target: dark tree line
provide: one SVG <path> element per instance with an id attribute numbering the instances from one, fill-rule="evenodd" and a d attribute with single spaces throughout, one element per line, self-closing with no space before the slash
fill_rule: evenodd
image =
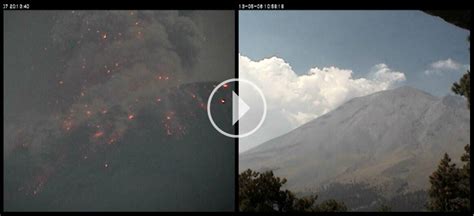
<path id="1" fill-rule="evenodd" d="M 347 207 L 341 202 L 332 199 L 324 201 L 320 203 L 316 203 L 318 196 L 316 195 L 312 195 L 299 198 L 291 191 L 282 189 L 282 186 L 286 183 L 286 179 L 274 176 L 273 171 L 268 171 L 261 173 L 249 169 L 239 174 L 239 210 L 243 212 L 342 212 L 347 211 Z"/>
<path id="2" fill-rule="evenodd" d="M 424 190 L 420 190 L 396 194 L 393 196 L 387 196 L 383 186 L 375 186 L 365 182 L 358 182 L 344 183 L 334 182 L 317 190 L 320 199 L 327 199 L 332 198 L 341 201 L 352 211 L 370 212 L 371 211 L 412 211 L 410 212 L 426 211 L 426 205 L 428 198 L 428 193 Z M 402 184 L 402 182 L 397 182 L 397 184 Z"/>

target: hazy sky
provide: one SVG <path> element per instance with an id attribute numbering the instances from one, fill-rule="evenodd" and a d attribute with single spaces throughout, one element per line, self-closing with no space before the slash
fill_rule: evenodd
<path id="1" fill-rule="evenodd" d="M 437 96 L 449 94 L 453 82 L 457 81 L 470 66 L 469 45 L 467 38 L 470 32 L 448 23 L 439 18 L 417 11 L 240 11 L 239 16 L 239 77 L 249 79 L 261 87 L 266 97 L 268 105 L 268 115 L 264 124 L 258 132 L 247 138 L 239 140 L 239 152 L 244 151 L 263 142 L 287 132 L 330 111 L 351 98 L 405 85 L 412 86 Z"/>

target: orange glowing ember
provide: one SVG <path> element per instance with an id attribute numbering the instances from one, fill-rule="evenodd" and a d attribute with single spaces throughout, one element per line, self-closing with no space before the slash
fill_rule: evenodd
<path id="1" fill-rule="evenodd" d="M 93 136 L 94 138 L 98 138 L 104 135 L 104 132 L 102 131 L 97 131 Z"/>
<path id="2" fill-rule="evenodd" d="M 71 129 L 72 125 L 73 124 L 71 120 L 64 120 L 63 124 L 63 128 L 67 131 L 69 131 Z"/>

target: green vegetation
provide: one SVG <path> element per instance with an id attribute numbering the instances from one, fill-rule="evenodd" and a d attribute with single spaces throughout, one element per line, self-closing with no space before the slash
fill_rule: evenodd
<path id="1" fill-rule="evenodd" d="M 429 191 L 429 196 L 428 209 L 441 212 L 449 212 L 470 211 L 470 200 L 469 196 L 470 192 L 469 174 L 470 168 L 470 153 L 469 155 L 470 148 L 467 144 L 465 148 L 465 154 L 460 158 L 465 164 L 460 168 L 456 167 L 457 164 L 451 163 L 451 159 L 448 154 L 445 154 L 439 165 L 437 170 L 430 176 L 431 187 Z"/>
<path id="2" fill-rule="evenodd" d="M 452 87 L 452 91 L 455 93 L 460 95 L 466 97 L 468 103 L 468 107 L 470 110 L 470 71 L 468 70 L 461 78 L 459 81 L 459 83 L 454 83 Z"/>
<path id="3" fill-rule="evenodd" d="M 318 196 L 314 195 L 298 198 L 291 191 L 282 189 L 282 186 L 286 183 L 286 179 L 274 176 L 273 171 L 268 171 L 260 173 L 249 169 L 239 174 L 239 210 L 243 212 L 342 212 L 347 211 L 347 207 L 341 202 L 334 200 L 328 200 L 324 201 L 319 204 L 316 203 Z"/>

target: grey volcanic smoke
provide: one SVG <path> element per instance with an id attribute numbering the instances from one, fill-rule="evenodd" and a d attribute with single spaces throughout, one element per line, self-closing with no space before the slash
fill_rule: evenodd
<path id="1" fill-rule="evenodd" d="M 233 178 L 233 140 L 221 138 L 208 124 L 204 106 L 213 83 L 197 81 L 219 81 L 234 76 L 233 48 L 222 44 L 233 44 L 233 12 L 165 11 L 111 11 L 25 12 L 5 13 L 5 117 L 4 124 L 5 210 L 233 210 Z M 206 198 L 212 194 L 221 201 Z M 224 109 L 221 115 L 228 115 Z"/>
<path id="2" fill-rule="evenodd" d="M 55 46 L 58 46 L 65 55 L 70 55 L 69 59 L 65 64 L 59 80 L 63 94 L 68 95 L 76 93 L 77 97 L 73 98 L 64 97 L 64 102 L 75 101 L 86 101 L 90 100 L 89 94 L 95 99 L 95 103 L 103 103 L 110 106 L 120 105 L 126 108 L 138 97 L 146 97 L 154 90 L 168 86 L 184 81 L 192 68 L 197 61 L 204 41 L 203 34 L 191 17 L 181 15 L 176 11 L 163 12 L 133 11 L 102 11 L 92 12 L 75 11 L 70 14 L 59 18 L 52 31 L 52 38 Z M 163 81 L 157 85 L 157 81 Z"/>

